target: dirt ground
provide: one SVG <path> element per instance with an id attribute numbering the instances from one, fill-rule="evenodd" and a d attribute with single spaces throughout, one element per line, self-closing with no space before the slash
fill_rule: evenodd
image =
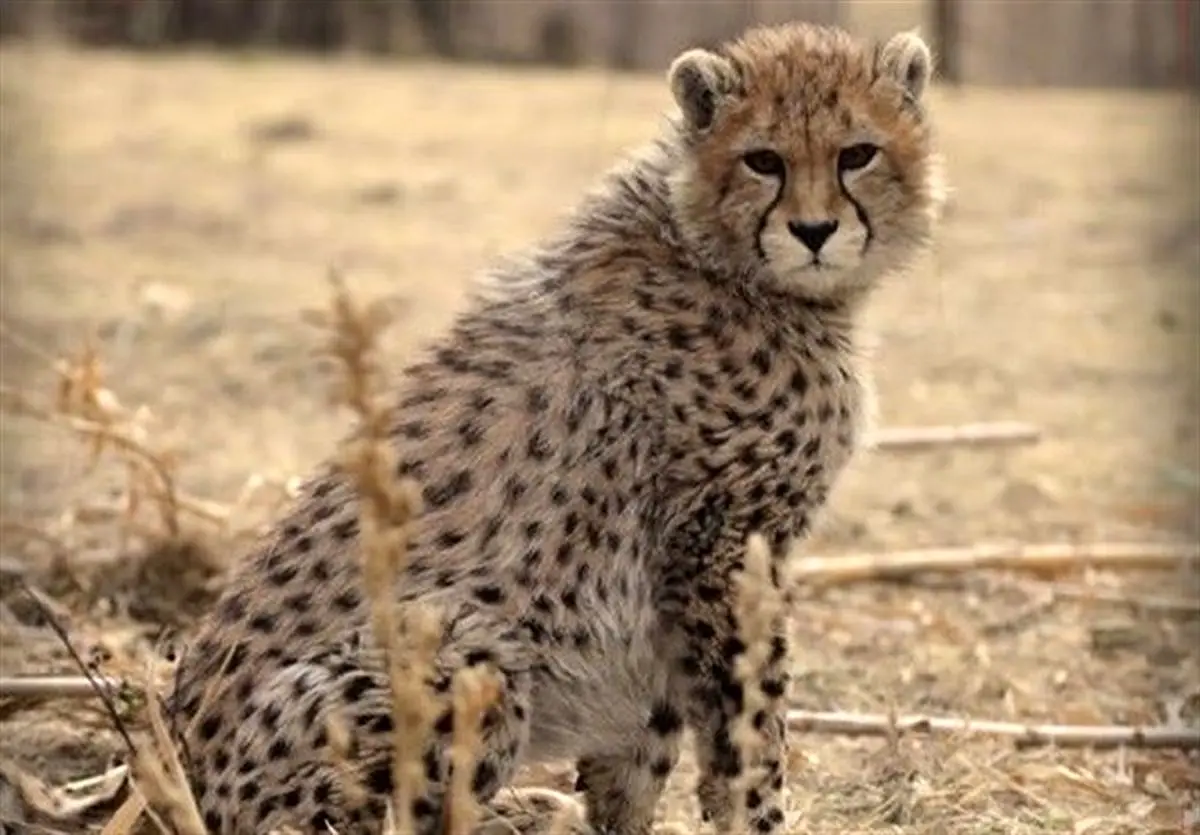
<path id="1" fill-rule="evenodd" d="M 450 320 L 472 275 L 496 256 L 535 239 L 621 149 L 651 136 L 668 101 L 659 78 L 235 57 L 143 57 L 8 49 L 0 54 L 3 83 L 3 384 L 51 401 L 56 377 L 36 351 L 73 355 L 94 335 L 110 387 L 126 405 L 151 411 L 151 441 L 179 449 L 178 482 L 188 494 L 230 507 L 251 478 L 286 480 L 331 453 L 348 419 L 327 405 L 331 368 L 313 356 L 319 337 L 301 313 L 328 304 L 327 269 L 338 267 L 359 299 L 395 299 L 406 311 L 386 342 L 395 363 Z M 1196 102 L 1168 95 L 960 90 L 933 95 L 955 192 L 937 253 L 888 287 L 873 310 L 883 424 L 892 427 L 998 420 L 1029 420 L 1043 431 L 1037 445 L 864 455 L 842 486 L 810 553 L 833 554 L 1013 539 L 1029 542 L 1196 540 L 1200 532 L 1200 226 Z M 796 613 L 795 702 L 802 708 L 1092 724 L 1196 721 L 1200 695 L 1200 586 L 1194 570 L 1076 571 L 1049 578 L 997 571 L 854 585 L 807 594 Z M 791 785 L 799 833 L 1167 833 L 1200 829 L 1200 760 L 1170 751 L 1017 750 L 1002 740 L 974 737 L 846 738 L 798 735 Z M 88 473 L 86 447 L 63 427 L 8 414 L 3 419 L 0 627 L 3 674 L 73 671 L 15 577 L 45 592 L 81 647 L 125 671 L 144 662 L 163 633 L 185 628 L 238 550 L 191 516 L 205 547 L 189 552 L 147 546 L 101 518 L 118 500 L 124 469 L 110 457 Z M 0 744 L 5 760 L 55 783 L 99 774 L 120 752 L 119 741 L 90 701 L 0 702 Z M 682 768 L 663 818 L 699 832 Z M 266 518 L 263 500 L 236 514 L 239 525 Z M 63 820 L 38 831 L 79 832 L 80 822 Z"/>

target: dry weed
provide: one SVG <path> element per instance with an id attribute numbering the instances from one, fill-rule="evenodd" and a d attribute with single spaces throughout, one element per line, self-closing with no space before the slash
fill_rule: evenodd
<path id="1" fill-rule="evenodd" d="M 426 771 L 422 757 L 436 719 L 446 707 L 429 686 L 437 674 L 437 655 L 442 634 L 441 614 L 426 605 L 411 605 L 399 611 L 392 592 L 406 566 L 410 524 L 420 511 L 420 493 L 415 481 L 397 479 L 390 434 L 391 415 L 377 393 L 381 369 L 376 358 L 376 340 L 391 318 L 384 303 L 358 307 L 337 274 L 330 275 L 334 293 L 331 315 L 309 315 L 309 319 L 329 331 L 327 350 L 340 364 L 344 373 L 334 401 L 354 411 L 358 427 L 341 454 L 340 464 L 353 478 L 359 493 L 364 585 L 369 600 L 371 628 L 391 682 L 394 732 L 392 769 L 394 789 L 388 829 L 399 835 L 415 832 L 412 808 L 425 789 Z M 455 731 L 451 749 L 452 781 L 446 804 L 445 831 L 450 835 L 468 835 L 480 817 L 468 782 L 482 742 L 478 731 L 484 714 L 498 697 L 499 685 L 490 671 L 469 669 L 456 671 L 451 689 Z"/>

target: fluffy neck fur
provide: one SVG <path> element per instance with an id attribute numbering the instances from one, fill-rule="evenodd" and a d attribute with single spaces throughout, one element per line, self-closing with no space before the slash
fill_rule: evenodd
<path id="1" fill-rule="evenodd" d="M 608 171 L 544 242 L 493 272 L 482 289 L 486 301 L 555 300 L 559 311 L 606 310 L 614 314 L 631 313 L 652 294 L 662 303 L 655 306 L 659 314 L 685 307 L 700 309 L 707 303 L 726 304 L 750 316 L 761 317 L 768 330 L 781 329 L 799 336 L 814 329 L 838 334 L 837 341 L 849 344 L 852 326 L 867 293 L 858 292 L 814 298 L 783 289 L 757 265 L 738 264 L 695 245 L 684 232 L 672 194 L 672 179 L 686 163 L 687 141 L 680 125 L 671 119 L 660 136 Z"/>

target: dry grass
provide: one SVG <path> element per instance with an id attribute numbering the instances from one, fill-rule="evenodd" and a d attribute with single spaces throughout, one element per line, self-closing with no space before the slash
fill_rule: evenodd
<path id="1" fill-rule="evenodd" d="M 534 239 L 619 148 L 650 135 L 666 98 L 656 79 L 182 56 L 143 58 L 2 52 L 0 78 L 24 71 L 23 111 L 6 110 L 4 131 L 25 126 L 20 177 L 6 180 L 0 254 L 5 294 L 2 378 L 9 413 L 0 426 L 4 555 L 0 581 L 1 672 L 77 673 L 10 575 L 34 586 L 96 671 L 139 682 L 170 640 L 206 604 L 241 539 L 269 516 L 292 478 L 332 453 L 354 416 L 329 407 L 324 393 L 346 374 L 332 359 L 314 360 L 300 310 L 326 306 L 325 267 L 341 267 L 364 298 L 404 297 L 411 315 L 377 340 L 390 365 L 445 325 L 461 300 L 465 279 L 495 254 Z M 849 476 L 811 553 L 879 553 L 997 541 L 1069 543 L 1194 541 L 1200 528 L 1200 387 L 1197 383 L 1197 203 L 1179 183 L 1196 177 L 1194 104 L 1161 96 L 967 91 L 935 99 L 957 194 L 936 256 L 886 291 L 877 308 L 882 411 L 889 427 L 1027 420 L 1039 429 L 1038 444 L 871 454 Z M 796 709 L 1088 725 L 1194 723 L 1200 678 L 1196 569 L 1058 562 L 1050 579 L 1001 560 L 967 571 L 868 579 L 800 589 L 793 632 Z M 1018 750 L 1005 738 L 887 733 L 882 739 L 796 734 L 791 793 L 798 833 L 1109 833 L 1187 831 L 1200 785 L 1196 758 L 1170 751 Z M 108 782 L 67 789 L 76 780 L 106 773 L 123 748 L 94 702 L 0 700 L 0 748 L 11 767 L 86 805 L 88 831 L 98 832 L 119 801 Z M 663 810 L 664 823 L 693 831 L 692 768 L 684 764 Z M 117 705 L 134 734 L 151 730 L 135 706 Z M 389 531 L 397 522 L 391 497 L 369 512 Z M 386 571 L 399 552 L 383 548 L 378 565 Z M 61 381 L 77 380 L 74 396 L 59 399 Z M 79 831 L 79 822 L 57 822 L 50 831 Z M 11 182 L 38 187 L 16 197 Z"/>

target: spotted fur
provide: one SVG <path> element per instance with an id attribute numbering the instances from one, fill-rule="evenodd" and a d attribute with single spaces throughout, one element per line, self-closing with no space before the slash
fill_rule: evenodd
<path id="1" fill-rule="evenodd" d="M 422 483 L 425 512 L 414 528 L 410 567 L 394 589 L 396 600 L 434 603 L 447 617 L 433 688 L 444 690 L 454 669 L 488 663 L 502 675 L 502 698 L 484 722 L 484 753 L 473 776 L 474 791 L 495 813 L 514 805 L 503 789 L 521 762 L 575 760 L 590 832 L 647 835 L 686 727 L 694 730 L 704 815 L 728 832 L 733 780 L 753 764 L 760 776 L 740 789 L 755 832 L 784 831 L 786 630 L 781 623 L 761 688 L 772 704 L 756 721 L 770 740 L 759 763 L 744 763 L 730 740 L 730 726 L 744 699 L 732 665 L 744 650 L 730 598 L 746 536 L 761 531 L 779 552 L 805 535 L 859 441 L 868 388 L 859 350 L 858 312 L 880 278 L 905 266 L 930 237 L 938 194 L 936 155 L 923 100 L 930 54 L 918 37 L 904 33 L 875 48 L 834 29 L 792 25 L 752 31 L 714 51 L 689 50 L 673 64 L 668 79 L 680 111 L 658 140 L 613 171 L 528 258 L 500 270 L 448 332 L 399 375 L 392 432 L 400 473 Z M 369 636 L 360 581 L 355 494 L 331 466 L 309 480 L 299 501 L 236 571 L 183 663 L 173 702 L 196 795 L 212 835 L 258 833 L 286 824 L 303 832 L 378 833 L 391 782 L 389 689 Z M 425 760 L 430 789 L 413 808 L 422 835 L 439 833 L 451 717 L 440 718 Z M 328 717 L 341 717 L 368 797 L 355 806 L 331 763 Z M 518 831 L 536 834 L 540 799 L 527 807 Z"/>

